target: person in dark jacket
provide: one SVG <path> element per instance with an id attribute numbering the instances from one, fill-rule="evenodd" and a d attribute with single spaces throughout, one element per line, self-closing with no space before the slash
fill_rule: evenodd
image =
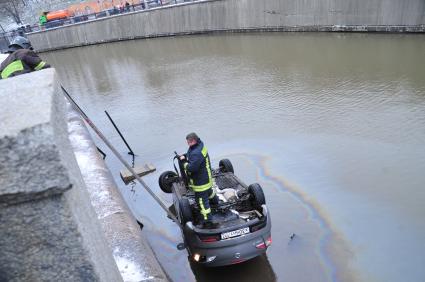
<path id="1" fill-rule="evenodd" d="M 45 62 L 33 51 L 29 40 L 21 36 L 17 36 L 12 42 L 9 46 L 8 52 L 10 55 L 1 63 L 0 68 L 0 78 L 3 79 L 31 72 L 50 67 L 50 65 Z"/>
<path id="2" fill-rule="evenodd" d="M 213 227 L 212 218 L 212 214 L 210 206 L 210 203 L 214 204 L 218 204 L 218 198 L 213 189 L 213 184 L 210 160 L 207 149 L 199 137 L 195 133 L 191 133 L 186 136 L 186 138 L 189 148 L 185 156 L 181 156 L 180 159 L 185 162 L 184 167 L 186 174 L 188 177 L 189 186 L 195 193 L 195 198 L 200 210 L 203 221 L 203 227 Z"/>

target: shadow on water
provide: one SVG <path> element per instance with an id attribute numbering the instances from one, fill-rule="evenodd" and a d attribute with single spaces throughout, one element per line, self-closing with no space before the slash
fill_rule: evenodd
<path id="1" fill-rule="evenodd" d="M 264 282 L 269 281 L 276 281 L 276 276 L 270 264 L 266 254 L 262 255 L 248 261 L 239 264 L 227 266 L 210 268 L 191 262 L 190 263 L 191 268 L 195 276 L 197 281 L 260 281 Z"/>

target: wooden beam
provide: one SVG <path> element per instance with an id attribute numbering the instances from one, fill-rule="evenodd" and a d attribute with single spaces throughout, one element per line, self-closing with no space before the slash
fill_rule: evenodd
<path id="1" fill-rule="evenodd" d="M 157 170 L 156 169 L 152 164 L 143 164 L 145 165 L 137 166 L 134 169 L 135 172 L 136 170 L 137 175 L 141 177 L 153 172 Z M 120 175 L 123 181 L 126 185 L 132 181 L 135 180 L 135 176 L 128 170 L 126 169 L 124 169 L 120 171 Z"/>

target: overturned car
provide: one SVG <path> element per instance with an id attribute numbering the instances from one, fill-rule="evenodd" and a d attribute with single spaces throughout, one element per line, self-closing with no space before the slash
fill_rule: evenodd
<path id="1" fill-rule="evenodd" d="M 159 178 L 159 186 L 164 193 L 172 193 L 173 199 L 174 212 L 182 227 L 182 234 L 185 246 L 189 254 L 189 259 L 206 266 L 221 266 L 239 263 L 251 259 L 264 253 L 271 244 L 271 224 L 270 215 L 267 208 L 264 194 L 260 185 L 255 183 L 248 186 L 235 176 L 232 163 L 227 159 L 220 160 L 218 169 L 212 169 L 213 187 L 220 200 L 217 205 L 211 205 L 212 212 L 214 213 L 215 223 L 212 228 L 200 227 L 201 218 L 200 209 L 195 200 L 194 192 L 189 189 L 187 178 L 184 172 L 183 165 L 177 153 L 173 160 L 175 171 L 164 171 Z M 174 164 L 177 159 L 179 170 Z"/>

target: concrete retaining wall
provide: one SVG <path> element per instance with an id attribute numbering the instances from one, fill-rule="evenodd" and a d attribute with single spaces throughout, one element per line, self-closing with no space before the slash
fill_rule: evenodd
<path id="1" fill-rule="evenodd" d="M 124 281 L 167 281 L 166 276 L 161 268 L 145 238 L 143 237 L 139 226 L 121 195 L 115 182 L 109 170 L 106 166 L 104 161 L 101 157 L 84 123 L 78 113 L 68 104 L 69 108 L 68 121 L 68 125 L 69 137 L 80 169 L 90 197 L 90 199 L 102 227 L 102 229 Z"/>
<path id="2" fill-rule="evenodd" d="M 92 157 L 94 149 L 87 133 L 81 134 L 85 129 L 80 120 L 75 116 L 68 117 L 69 110 L 65 99 L 59 91 L 59 85 L 53 68 L 15 77 L 0 81 L 0 182 L 0 281 L 123 281 L 120 271 L 126 281 L 157 280 L 162 281 L 166 279 L 153 254 L 141 236 L 139 228 L 116 190 L 116 188 L 103 163 Z M 68 125 L 72 133 L 72 146 L 69 138 Z M 79 158 L 76 159 L 74 152 L 77 148 Z M 137 276 L 127 275 L 128 270 Z"/>
<path id="3" fill-rule="evenodd" d="M 198 2 L 187 3 L 110 17 L 45 31 L 28 34 L 29 39 L 38 51 L 45 51 L 123 40 L 139 38 L 216 32 L 261 31 L 362 31 L 397 32 L 425 32 L 425 1 L 421 0 L 312 0 L 299 1 L 293 0 L 210 0 Z"/>
<path id="4" fill-rule="evenodd" d="M 91 205 L 68 138 L 66 116 L 66 107 L 64 98 L 53 94 L 58 87 L 53 68 L 0 81 L 0 126 L 1 130 L 0 145 L 0 281 L 122 281 L 116 265 Z"/>

